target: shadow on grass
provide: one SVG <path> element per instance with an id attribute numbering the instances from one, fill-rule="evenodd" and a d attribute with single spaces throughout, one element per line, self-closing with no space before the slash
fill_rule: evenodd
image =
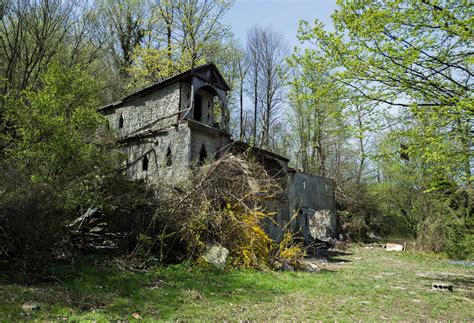
<path id="1" fill-rule="evenodd" d="M 39 302 L 45 309 L 31 317 L 34 318 L 47 312 L 54 317 L 54 311 L 61 313 L 88 313 L 97 310 L 112 319 L 128 317 L 136 311 L 145 312 L 160 318 L 174 318 L 185 308 L 197 303 L 208 303 L 213 307 L 230 303 L 268 301 L 285 292 L 284 283 L 275 284 L 277 273 L 264 273 L 248 270 L 236 270 L 224 271 L 209 269 L 199 269 L 183 266 L 174 266 L 164 267 L 148 272 L 141 273 L 117 270 L 105 267 L 80 266 L 75 268 L 64 268 L 55 270 L 53 277 L 54 283 L 23 284 L 24 278 L 16 280 L 10 274 L 8 280 L 3 279 L 7 277 L 0 273 L 0 297 L 6 299 L 11 310 L 9 314 L 12 319 L 20 317 L 21 312 L 20 307 L 25 302 Z"/>
<path id="2" fill-rule="evenodd" d="M 435 282 L 442 282 L 451 284 L 454 286 L 466 287 L 470 289 L 474 289 L 474 276 L 469 276 L 453 274 L 437 274 L 439 275 L 431 276 L 424 276 L 424 278 L 430 281 Z"/>
<path id="3" fill-rule="evenodd" d="M 324 259 L 329 263 L 350 263 L 351 261 L 342 257 L 344 257 L 350 256 L 354 254 L 351 253 L 334 249 L 319 248 L 317 249 L 311 250 L 308 252 L 309 256 L 318 259 Z"/>

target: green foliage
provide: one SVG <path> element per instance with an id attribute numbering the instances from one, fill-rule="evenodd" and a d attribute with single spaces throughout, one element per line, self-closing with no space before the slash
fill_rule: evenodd
<path id="1" fill-rule="evenodd" d="M 232 37 L 229 28 L 221 22 L 223 16 L 233 4 L 234 0 L 189 1 L 165 0 L 152 4 L 142 3 L 141 22 L 145 27 L 143 41 L 135 44 L 127 71 L 130 75 L 129 88 L 136 89 L 157 82 L 199 65 L 212 61 L 218 64 L 230 65 L 227 59 L 229 45 L 225 43 Z M 149 15 L 144 12 L 149 11 Z"/>
<path id="2" fill-rule="evenodd" d="M 9 135 L 2 163 L 0 217 L 0 225 L 3 234 L 0 240 L 10 245 L 6 253 L 24 263 L 40 263 L 49 259 L 55 254 L 57 245 L 65 236 L 65 226 L 71 219 L 76 218 L 91 206 L 103 207 L 106 212 L 116 201 L 115 197 L 120 193 L 116 186 L 120 180 L 120 176 L 114 178 L 116 174 L 114 167 L 119 164 L 119 157 L 112 149 L 113 140 L 106 130 L 106 124 L 103 117 L 96 111 L 98 86 L 92 77 L 78 67 L 69 68 L 54 62 L 42 77 L 42 87 L 37 90 L 24 90 L 18 98 L 6 97 L 7 107 L 5 118 L 13 131 Z M 122 193 L 122 200 L 126 200 L 126 195 Z"/>
<path id="3" fill-rule="evenodd" d="M 374 219 L 402 220 L 399 227 L 408 226 L 407 234 L 416 236 L 420 247 L 437 251 L 447 251 L 454 257 L 467 257 L 472 234 L 470 222 L 472 201 L 461 207 L 458 202 L 453 204 L 454 192 L 465 188 L 469 191 L 472 184 L 472 133 L 473 97 L 471 36 L 472 32 L 473 6 L 457 1 L 378 0 L 374 1 L 338 0 L 339 9 L 332 15 L 334 31 L 327 31 L 322 23 L 317 21 L 312 25 L 304 21 L 300 24 L 299 39 L 310 47 L 295 54 L 293 59 L 303 70 L 303 80 L 315 70 L 326 78 L 329 88 L 340 89 L 346 99 L 344 112 L 349 114 L 345 120 L 351 120 L 351 110 L 356 120 L 355 127 L 350 126 L 343 131 L 359 143 L 358 157 L 343 154 L 353 160 L 359 160 L 358 183 L 362 178 L 364 161 L 378 168 L 376 185 L 371 178 L 366 179 L 378 209 L 378 215 L 371 218 L 368 208 L 359 209 L 357 202 L 349 203 L 351 195 L 370 206 L 364 195 L 352 194 L 350 170 L 338 183 L 346 197 L 342 199 L 349 223 L 354 226 L 355 234 L 366 226 L 371 227 Z M 377 146 L 369 155 L 365 140 L 369 131 L 384 129 L 384 133 L 378 133 Z M 312 99 L 325 96 L 325 85 L 320 85 L 313 94 L 305 98 L 296 90 L 304 104 L 310 104 Z M 310 114 L 301 112 L 305 121 Z"/>
<path id="4" fill-rule="evenodd" d="M 53 182 L 62 177 L 80 176 L 87 173 L 96 166 L 100 166 L 101 149 L 97 144 L 102 140 L 97 132 L 99 126 L 105 126 L 105 121 L 95 110 L 98 104 L 97 95 L 97 82 L 77 67 L 68 70 L 56 63 L 48 69 L 43 78 L 43 86 L 39 91 L 25 90 L 19 98 L 8 98 L 8 106 L 5 117 L 8 122 L 13 125 L 14 132 L 11 138 L 11 144 L 8 148 L 7 155 L 21 169 L 30 174 L 32 180 L 42 182 Z"/>
<path id="5" fill-rule="evenodd" d="M 322 23 L 316 22 L 312 27 L 306 22 L 301 23 L 300 40 L 314 44 L 317 48 L 305 51 L 303 58 L 317 68 L 329 70 L 336 68 L 336 73 L 326 73 L 334 82 L 344 85 L 362 100 L 387 106 L 391 105 L 400 109 L 398 115 L 400 122 L 408 120 L 407 127 L 396 139 L 404 138 L 408 140 L 408 152 L 426 162 L 425 168 L 434 174 L 446 174 L 452 178 L 469 184 L 471 180 L 469 161 L 471 154 L 470 147 L 470 130 L 472 126 L 473 100 L 472 96 L 473 84 L 470 80 L 472 73 L 472 54 L 470 50 L 470 25 L 473 15 L 473 7 L 456 1 L 416 1 L 412 0 L 394 1 L 365 1 L 339 0 L 340 9 L 332 15 L 336 32 L 326 32 Z"/>

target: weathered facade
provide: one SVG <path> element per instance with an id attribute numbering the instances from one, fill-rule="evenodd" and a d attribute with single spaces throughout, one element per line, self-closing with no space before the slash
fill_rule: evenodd
<path id="1" fill-rule="evenodd" d="M 208 159 L 216 158 L 229 149 L 237 152 L 250 151 L 259 163 L 260 161 L 270 175 L 278 178 L 284 189 L 280 196 L 268 203 L 267 208 L 274 213 L 277 225 L 271 221 L 261 224 L 273 239 L 278 240 L 282 237 L 282 228 L 291 221 L 293 214 L 299 212 L 291 224 L 294 229 L 300 228 L 306 241 L 316 238 L 332 239 L 335 235 L 334 227 L 327 229 L 326 235 L 310 233 L 325 231 L 323 228 L 314 229 L 315 216 L 321 213 L 315 212 L 323 210 L 324 223 L 335 224 L 334 184 L 331 180 L 288 170 L 288 159 L 268 151 L 252 147 L 242 142 L 234 142 L 229 132 L 229 114 L 227 106 L 227 93 L 230 88 L 213 63 L 197 67 L 130 95 L 118 102 L 102 107 L 101 111 L 106 115 L 112 128 L 117 130 L 118 136 L 123 144 L 122 149 L 127 158 L 127 175 L 134 180 L 143 179 L 153 182 L 164 181 L 175 182 L 186 179 L 193 165 Z"/>

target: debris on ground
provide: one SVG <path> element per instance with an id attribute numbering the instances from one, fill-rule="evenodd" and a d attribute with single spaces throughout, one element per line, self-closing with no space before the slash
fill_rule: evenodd
<path id="1" fill-rule="evenodd" d="M 111 228 L 107 220 L 99 209 L 91 207 L 83 214 L 67 225 L 69 240 L 75 248 L 79 250 L 96 251 L 104 250 L 111 251 L 118 251 L 121 243 L 129 237 L 130 233 L 117 231 Z"/>
<path id="2" fill-rule="evenodd" d="M 437 283 L 432 283 L 432 290 L 439 291 L 449 291 L 453 292 L 453 285 L 445 283 L 439 282 Z"/>
<path id="3" fill-rule="evenodd" d="M 385 244 L 384 249 L 388 251 L 402 251 L 406 250 L 406 244 L 402 244 L 389 243 Z"/>
<path id="4" fill-rule="evenodd" d="M 21 308 L 24 312 L 29 313 L 33 312 L 34 311 L 39 311 L 41 308 L 39 304 L 37 303 L 31 302 L 27 302 L 23 304 L 22 304 Z"/>
<path id="5" fill-rule="evenodd" d="M 205 261 L 217 268 L 222 269 L 226 268 L 225 267 L 227 258 L 229 251 L 224 247 L 218 243 L 213 243 L 215 244 L 211 244 L 207 245 L 206 250 L 202 257 Z"/>
<path id="6" fill-rule="evenodd" d="M 451 260 L 447 262 L 450 264 L 453 264 L 465 266 L 472 267 L 474 266 L 474 261 L 455 260 Z"/>
<path id="7" fill-rule="evenodd" d="M 142 317 L 138 312 L 137 314 L 136 312 L 132 314 L 132 316 L 133 318 L 138 320 L 143 318 Z"/>

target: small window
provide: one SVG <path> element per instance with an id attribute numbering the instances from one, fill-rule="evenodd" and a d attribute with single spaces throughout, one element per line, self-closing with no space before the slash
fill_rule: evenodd
<path id="1" fill-rule="evenodd" d="M 203 143 L 200 151 L 199 158 L 200 164 L 203 164 L 207 158 L 207 154 L 206 149 L 204 145 Z"/>
<path id="2" fill-rule="evenodd" d="M 121 114 L 119 119 L 119 123 L 118 127 L 120 128 L 123 128 L 124 123 L 124 119 L 122 114 Z"/>
<path id="3" fill-rule="evenodd" d="M 148 165 L 149 161 L 147 156 L 146 154 L 143 158 L 142 163 L 142 170 L 144 171 L 148 171 Z"/>
<path id="4" fill-rule="evenodd" d="M 172 153 L 170 147 L 168 147 L 165 158 L 165 165 L 168 167 L 172 165 Z"/>

